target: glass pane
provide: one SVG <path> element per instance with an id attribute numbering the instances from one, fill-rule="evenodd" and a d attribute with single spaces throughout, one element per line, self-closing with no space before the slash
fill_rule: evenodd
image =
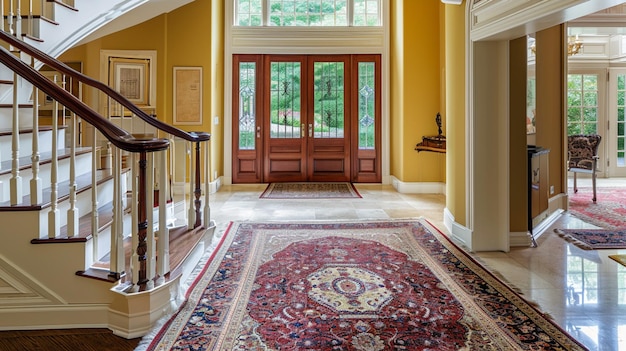
<path id="1" fill-rule="evenodd" d="M 262 7 L 262 0 L 236 0 L 236 18 L 234 23 L 240 26 L 260 26 L 262 23 L 261 19 L 263 14 Z"/>
<path id="2" fill-rule="evenodd" d="M 620 106 L 624 106 L 625 104 L 625 92 L 623 91 L 618 91 L 617 94 L 617 105 Z"/>
<path id="3" fill-rule="evenodd" d="M 301 89 L 300 85 L 301 79 L 301 64 L 298 62 L 272 62 L 270 66 L 270 111 L 271 123 L 270 138 L 301 138 L 300 128 L 301 98 L 300 93 Z"/>
<path id="4" fill-rule="evenodd" d="M 587 91 L 593 90 L 597 90 L 597 75 L 584 75 L 583 80 L 583 89 Z"/>
<path id="5" fill-rule="evenodd" d="M 595 124 L 585 124 L 584 127 L 583 133 L 586 134 L 596 134 L 597 132 L 597 125 Z"/>
<path id="6" fill-rule="evenodd" d="M 359 79 L 358 84 L 359 100 L 358 104 L 359 138 L 358 145 L 359 149 L 373 149 L 376 147 L 375 142 L 375 123 L 377 116 L 375 115 L 376 111 L 375 107 L 375 63 L 371 62 L 360 62 L 358 66 L 358 73 Z"/>
<path id="7" fill-rule="evenodd" d="M 580 120 L 581 116 L 581 109 L 576 107 L 577 108 L 568 108 L 568 122 L 576 122 Z"/>
<path id="8" fill-rule="evenodd" d="M 269 0 L 269 9 L 270 25 L 277 26 L 347 26 L 347 0 Z"/>
<path id="9" fill-rule="evenodd" d="M 618 114 L 617 118 L 618 122 L 624 122 L 625 111 L 624 107 L 619 107 L 618 110 Z"/>
<path id="10" fill-rule="evenodd" d="M 568 135 L 581 134 L 581 128 L 580 124 L 576 123 L 568 123 Z"/>
<path id="11" fill-rule="evenodd" d="M 569 90 L 567 94 L 568 98 L 568 106 L 581 106 L 582 104 L 582 95 L 580 91 Z"/>
<path id="12" fill-rule="evenodd" d="M 354 0 L 353 5 L 353 26 L 380 26 L 379 15 L 379 1 L 377 0 L 374 1 L 370 0 Z"/>
<path id="13" fill-rule="evenodd" d="M 584 102 L 585 106 L 597 106 L 597 92 L 585 92 L 584 95 Z"/>
<path id="14" fill-rule="evenodd" d="M 597 108 L 585 108 L 583 109 L 584 113 L 583 120 L 586 122 L 597 121 Z"/>
<path id="15" fill-rule="evenodd" d="M 618 166 L 622 167 L 626 165 L 625 158 L 624 159 L 625 153 L 623 152 L 618 152 L 618 156 L 617 163 Z"/>
<path id="16" fill-rule="evenodd" d="M 582 75 L 577 75 L 571 74 L 569 75 L 568 76 L 568 90 L 581 90 L 582 86 Z"/>
<path id="17" fill-rule="evenodd" d="M 618 90 L 622 90 L 626 89 L 625 79 L 626 75 L 621 74 L 617 76 L 617 88 Z"/>
<path id="18" fill-rule="evenodd" d="M 256 96 L 255 92 L 256 76 L 256 63 L 252 62 L 241 62 L 239 66 L 239 148 L 248 150 L 255 149 L 255 136 L 256 118 L 255 114 L 256 108 Z"/>
<path id="19" fill-rule="evenodd" d="M 344 108 L 344 62 L 315 62 L 313 67 L 314 71 L 314 138 L 344 138 L 344 119 L 345 115 Z"/>

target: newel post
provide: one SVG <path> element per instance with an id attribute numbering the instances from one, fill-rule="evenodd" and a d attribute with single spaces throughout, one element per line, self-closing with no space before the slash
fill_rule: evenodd
<path id="1" fill-rule="evenodd" d="M 146 205 L 147 207 L 147 197 L 146 188 L 147 184 L 146 180 L 147 158 L 147 153 L 144 151 L 140 152 L 138 182 L 137 196 L 138 194 L 137 205 L 138 231 L 137 236 L 138 241 L 136 251 L 139 263 L 139 270 L 136 281 L 139 286 L 143 286 L 148 282 L 146 265 L 147 239 L 147 229 L 148 227 Z"/>

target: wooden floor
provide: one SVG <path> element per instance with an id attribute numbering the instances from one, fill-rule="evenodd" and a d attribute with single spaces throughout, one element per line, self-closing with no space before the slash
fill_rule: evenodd
<path id="1" fill-rule="evenodd" d="M 49 351 L 130 351 L 135 350 L 141 338 L 129 339 L 125 339 L 115 335 L 109 329 L 65 329 L 63 330 L 42 330 L 20 331 L 0 331 L 0 350 L 26 350 Z"/>

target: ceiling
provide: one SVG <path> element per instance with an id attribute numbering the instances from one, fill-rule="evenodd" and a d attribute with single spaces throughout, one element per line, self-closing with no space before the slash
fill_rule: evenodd
<path id="1" fill-rule="evenodd" d="M 170 12 L 178 8 L 188 4 L 196 0 L 146 0 L 146 2 L 132 10 L 125 13 L 114 19 L 110 22 L 103 26 L 93 33 L 81 40 L 77 45 L 81 45 L 105 36 L 125 29 L 144 22 L 165 13 Z"/>

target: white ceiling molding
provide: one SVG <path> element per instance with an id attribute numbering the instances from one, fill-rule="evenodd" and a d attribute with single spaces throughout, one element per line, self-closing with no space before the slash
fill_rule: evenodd
<path id="1" fill-rule="evenodd" d="M 458 5 L 462 4 L 462 1 L 464 0 L 440 0 L 443 2 L 441 3 L 450 4 Z"/>

